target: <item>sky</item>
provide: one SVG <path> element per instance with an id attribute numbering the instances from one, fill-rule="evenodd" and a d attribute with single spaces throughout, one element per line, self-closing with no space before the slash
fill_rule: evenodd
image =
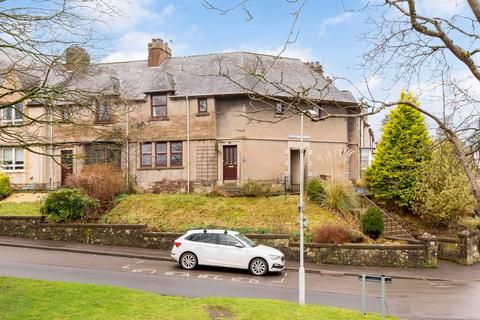
<path id="1" fill-rule="evenodd" d="M 180 56 L 232 51 L 244 51 L 273 54 L 279 54 L 289 36 L 295 17 L 292 13 L 298 10 L 303 1 L 269 0 L 250 0 L 225 14 L 217 10 L 206 8 L 201 0 L 109 0 L 109 4 L 119 9 L 120 15 L 109 21 L 105 31 L 110 35 L 111 39 L 106 49 L 98 59 L 103 62 L 108 62 L 147 59 L 147 43 L 153 38 L 161 38 L 169 43 L 175 56 Z M 370 12 L 359 11 L 365 4 L 366 0 L 308 0 L 300 12 L 294 28 L 298 35 L 293 43 L 288 45 L 283 55 L 305 61 L 319 61 L 324 67 L 326 75 L 348 78 L 351 82 L 359 85 L 363 82 L 362 71 L 357 67 L 361 61 L 360 56 L 365 46 L 359 37 L 368 28 L 365 22 Z M 460 12 L 464 9 L 465 1 L 459 0 L 419 0 L 419 10 L 432 15 L 440 15 Z M 369 83 L 372 90 L 385 97 L 384 79 L 374 78 Z M 230 8 L 243 0 L 209 0 L 210 3 L 223 9 Z M 370 121 L 377 135 L 380 131 L 380 125 L 385 113 L 370 117 Z M 395 99 L 402 88 L 398 86 L 387 91 L 388 98 Z M 352 89 L 348 83 L 337 83 L 340 89 Z"/>

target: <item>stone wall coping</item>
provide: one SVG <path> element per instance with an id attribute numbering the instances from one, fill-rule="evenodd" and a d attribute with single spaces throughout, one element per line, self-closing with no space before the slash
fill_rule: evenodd
<path id="1" fill-rule="evenodd" d="M 290 239 L 290 236 L 285 234 L 245 234 L 246 236 L 251 238 L 254 239 Z M 174 236 L 179 237 L 186 233 L 170 232 L 145 232 L 142 234 L 150 236 L 168 236 L 166 237 Z"/>
<path id="2" fill-rule="evenodd" d="M 148 226 L 145 224 L 105 224 L 85 223 L 40 223 L 39 226 L 42 227 L 53 227 L 58 228 L 56 227 L 62 228 L 60 227 L 69 228 L 102 228 L 125 229 L 140 229 L 145 228 Z"/>
<path id="3" fill-rule="evenodd" d="M 290 235 L 286 234 L 244 234 L 248 237 L 256 239 L 290 239 Z"/>
<path id="4" fill-rule="evenodd" d="M 436 237 L 429 240 L 433 241 L 442 242 L 454 243 L 458 243 L 459 238 L 443 237 Z"/>
<path id="5" fill-rule="evenodd" d="M 475 236 L 480 235 L 480 231 L 470 231 L 467 230 L 460 232 L 458 234 L 457 233 L 458 237 L 462 238 L 471 237 Z"/>
<path id="6" fill-rule="evenodd" d="M 166 237 L 179 237 L 183 235 L 185 233 L 167 232 L 144 232 L 143 235 L 153 236 Z"/>
<path id="7" fill-rule="evenodd" d="M 37 220 L 41 221 L 43 217 L 41 216 L 0 216 L 0 220 Z"/>
<path id="8" fill-rule="evenodd" d="M 425 249 L 427 246 L 423 244 L 410 244 L 396 245 L 374 244 L 355 244 L 351 243 L 339 244 L 312 243 L 311 243 L 305 243 L 304 247 L 315 248 L 328 248 L 347 249 L 351 249 L 384 250 L 408 250 L 421 249 Z M 289 247 L 299 247 L 299 242 L 290 242 Z"/>

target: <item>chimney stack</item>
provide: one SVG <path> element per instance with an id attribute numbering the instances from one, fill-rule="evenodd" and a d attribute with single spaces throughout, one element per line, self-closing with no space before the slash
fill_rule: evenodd
<path id="1" fill-rule="evenodd" d="M 313 62 L 306 62 L 307 67 L 308 66 L 314 71 L 320 75 L 323 76 L 323 66 L 317 61 Z"/>
<path id="2" fill-rule="evenodd" d="M 68 48 L 65 53 L 66 61 L 65 66 L 67 70 L 72 72 L 77 71 L 85 72 L 87 67 L 90 65 L 90 56 L 84 48 L 75 45 Z"/>
<path id="3" fill-rule="evenodd" d="M 161 65 L 165 59 L 171 58 L 172 54 L 171 49 L 166 42 L 159 38 L 155 38 L 148 45 L 148 67 L 157 67 Z"/>

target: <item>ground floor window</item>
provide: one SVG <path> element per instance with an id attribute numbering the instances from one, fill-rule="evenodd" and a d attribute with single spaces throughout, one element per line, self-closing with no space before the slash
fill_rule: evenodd
<path id="1" fill-rule="evenodd" d="M 93 144 L 89 144 L 85 145 L 85 164 L 89 165 L 92 164 L 112 164 L 116 166 L 120 167 L 121 156 L 120 147 L 119 145 L 112 143 L 95 143 Z"/>
<path id="2" fill-rule="evenodd" d="M 179 167 L 183 166 L 183 141 L 173 141 L 171 142 L 148 142 L 140 144 L 140 165 L 143 167 L 152 167 L 153 164 L 156 167 Z"/>
<path id="3" fill-rule="evenodd" d="M 7 148 L 2 148 L 2 167 L 3 171 L 23 170 L 24 168 L 24 149 L 20 148 L 9 147 Z"/>

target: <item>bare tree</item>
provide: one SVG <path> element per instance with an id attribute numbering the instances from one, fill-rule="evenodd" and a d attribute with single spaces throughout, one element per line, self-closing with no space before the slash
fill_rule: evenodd
<path id="1" fill-rule="evenodd" d="M 457 6 L 462 6 L 461 14 L 451 14 L 447 16 L 430 16 L 420 11 L 416 0 L 384 0 L 383 4 L 371 5 L 367 9 L 375 12 L 368 21 L 371 29 L 360 38 L 370 45 L 363 55 L 365 79 L 376 76 L 391 80 L 392 85 L 399 84 L 405 86 L 416 84 L 419 88 L 441 86 L 448 92 L 444 100 L 449 116 L 442 115 L 442 104 L 438 103 L 435 110 L 406 101 L 395 101 L 389 102 L 381 101 L 369 92 L 362 95 L 362 102 L 373 112 L 401 103 L 409 105 L 424 114 L 434 122 L 454 146 L 455 153 L 462 165 L 469 180 L 472 191 L 476 196 L 479 210 L 480 208 L 480 187 L 478 179 L 478 169 L 472 161 L 471 154 L 477 151 L 479 109 L 478 86 L 480 79 L 480 69 L 478 61 L 480 33 L 477 31 L 480 26 L 479 14 L 480 4 L 477 0 L 470 0 L 466 3 L 459 2 Z"/>
<path id="2" fill-rule="evenodd" d="M 105 0 L 78 1 L 74 0 L 55 0 L 33 1 L 28 4 L 5 0 L 0 2 L 0 112 L 2 116 L 0 127 L 0 144 L 20 146 L 36 153 L 44 153 L 47 147 L 60 143 L 39 132 L 49 126 L 66 123 L 72 126 L 79 126 L 102 132 L 101 126 L 92 126 L 92 116 L 99 101 L 116 99 L 118 94 L 115 80 L 101 70 L 89 66 L 90 58 L 85 49 L 95 52 L 101 52 L 102 46 L 108 38 L 102 30 L 106 30 L 109 18 L 120 13 Z M 31 110 L 40 105 L 42 112 L 29 112 L 26 107 Z M 96 79 L 95 84 L 85 79 Z M 69 112 L 68 120 L 64 115 Z"/>
<path id="3" fill-rule="evenodd" d="M 480 117 L 478 83 L 480 79 L 479 54 L 480 1 L 476 0 L 469 0 L 461 14 L 452 14 L 447 17 L 430 16 L 418 12 L 416 0 L 384 0 L 380 2 L 375 2 L 355 11 L 365 12 L 371 30 L 360 36 L 361 40 L 369 44 L 369 48 L 363 53 L 363 66 L 366 90 L 359 88 L 345 78 L 326 78 L 327 82 L 312 81 L 306 86 L 291 86 L 284 82 L 282 77 L 271 77 L 271 66 L 279 61 L 287 46 L 296 41 L 295 23 L 305 3 L 302 3 L 299 10 L 293 12 L 294 19 L 292 29 L 283 49 L 269 64 L 259 57 L 259 63 L 244 70 L 245 74 L 255 78 L 255 85 L 241 83 L 224 67 L 219 67 L 219 74 L 234 82 L 250 95 L 251 100 L 268 100 L 267 107 L 274 108 L 276 102 L 287 103 L 292 114 L 303 113 L 313 121 L 322 121 L 333 117 L 356 118 L 375 114 L 400 104 L 409 105 L 422 113 L 434 122 L 454 146 L 455 154 L 461 162 L 477 200 L 477 207 L 480 212 L 480 187 L 478 179 L 478 169 L 472 160 L 471 155 L 480 150 L 478 125 Z M 391 81 L 391 86 L 398 85 L 409 88 L 415 84 L 426 91 L 432 91 L 440 87 L 446 91 L 443 104 L 447 105 L 448 111 L 442 116 L 442 104 L 436 111 L 407 101 L 390 100 L 376 96 L 369 88 L 368 81 L 372 76 Z M 360 98 L 360 107 L 342 104 L 335 101 L 328 101 L 330 108 L 325 103 L 335 81 L 348 81 L 355 89 L 354 94 Z M 226 14 L 240 7 L 247 11 L 247 1 L 240 1 L 230 7 L 224 8 L 215 7 L 210 1 L 203 1 L 206 8 Z M 244 115 L 251 121 L 266 121 L 254 116 L 259 111 L 253 109 L 253 113 Z M 316 115 L 304 111 L 314 107 L 319 111 Z M 271 87 L 270 92 L 262 89 L 266 87 Z"/>

